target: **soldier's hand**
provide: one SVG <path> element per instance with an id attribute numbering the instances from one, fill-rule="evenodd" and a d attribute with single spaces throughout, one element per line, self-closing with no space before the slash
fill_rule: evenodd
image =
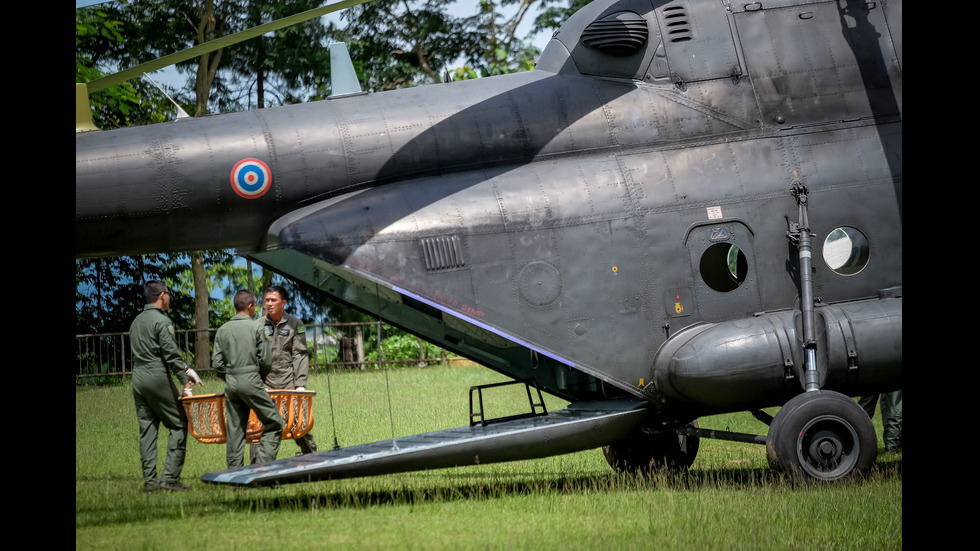
<path id="1" fill-rule="evenodd" d="M 300 391 L 305 391 L 305 387 L 299 386 L 294 389 Z"/>
<path id="2" fill-rule="evenodd" d="M 185 397 L 189 397 L 193 396 L 192 389 L 188 386 L 183 389 L 183 396 Z"/>
<path id="3" fill-rule="evenodd" d="M 189 378 L 192 384 L 201 384 L 202 381 L 194 369 L 187 367 L 186 371 Z"/>

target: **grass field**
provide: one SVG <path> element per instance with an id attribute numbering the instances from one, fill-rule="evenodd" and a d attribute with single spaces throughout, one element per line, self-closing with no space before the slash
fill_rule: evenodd
<path id="1" fill-rule="evenodd" d="M 795 484 L 768 470 L 764 446 L 703 439 L 697 461 L 687 473 L 628 476 L 613 473 L 597 450 L 544 459 L 367 478 L 290 485 L 272 489 L 243 489 L 205 485 L 198 480 L 204 473 L 224 468 L 224 446 L 189 441 L 183 480 L 192 491 L 143 495 L 137 444 L 137 424 L 130 386 L 76 387 L 76 549 L 84 549 L 596 549 L 902 549 L 902 456 L 880 454 L 875 470 L 864 481 L 815 486 Z M 482 367 L 433 367 L 382 372 L 315 374 L 307 388 L 318 391 L 314 434 L 322 450 L 332 446 L 335 431 L 341 447 L 468 424 L 468 387 L 506 379 Z M 701 418 L 700 427 L 765 434 L 766 426 L 744 413 Z M 495 416 L 526 408 L 517 392 L 502 390 L 491 398 L 499 409 L 489 411 Z M 223 385 L 214 379 L 195 389 L 196 393 L 221 392 Z M 297 452 L 296 444 L 288 441 L 281 447 L 280 458 Z M 549 411 L 565 406 L 559 399 L 545 397 Z M 880 418 L 874 418 L 880 439 Z"/>

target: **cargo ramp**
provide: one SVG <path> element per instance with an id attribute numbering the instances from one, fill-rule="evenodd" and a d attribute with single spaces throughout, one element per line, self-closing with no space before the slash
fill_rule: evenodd
<path id="1" fill-rule="evenodd" d="M 467 426 L 325 451 L 205 474 L 201 479 L 207 483 L 247 486 L 263 486 L 386 474 L 546 457 L 601 447 L 622 438 L 647 416 L 646 402 L 631 398 L 606 401 L 578 402 L 558 411 L 497 421 L 474 422 Z"/>

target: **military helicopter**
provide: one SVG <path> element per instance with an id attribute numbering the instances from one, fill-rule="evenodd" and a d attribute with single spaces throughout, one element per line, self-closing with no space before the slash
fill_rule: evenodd
<path id="1" fill-rule="evenodd" d="M 546 46 L 534 71 L 371 94 L 351 92 L 313 103 L 109 131 L 76 133 L 76 257 L 233 247 L 256 262 L 317 288 L 332 297 L 528 385 L 529 414 L 490 421 L 473 402 L 470 426 L 206 474 L 206 483 L 260 485 L 359 476 L 547 456 L 601 447 L 614 469 L 685 468 L 695 460 L 700 437 L 720 437 L 766 444 L 771 466 L 805 479 L 832 480 L 865 474 L 876 460 L 877 442 L 871 420 L 850 397 L 902 388 L 902 0 L 864 1 L 596 0 L 569 18 Z M 748 410 L 771 424 L 767 436 L 699 430 L 698 416 Z M 530 388 L 571 401 L 566 409 L 548 412 Z M 760 410 L 782 405 L 774 420 Z"/>

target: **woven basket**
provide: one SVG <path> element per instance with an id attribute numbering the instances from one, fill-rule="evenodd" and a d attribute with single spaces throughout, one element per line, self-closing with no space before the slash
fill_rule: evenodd
<path id="1" fill-rule="evenodd" d="M 196 440 L 203 443 L 225 443 L 227 439 L 225 398 L 223 394 L 204 394 L 180 399 L 187 413 L 189 431 Z M 306 435 L 313 427 L 314 421 L 312 398 L 316 395 L 315 391 L 305 391 L 275 389 L 268 392 L 278 407 L 284 421 L 282 439 L 295 439 Z M 247 442 L 258 442 L 263 432 L 263 427 L 253 410 L 249 416 L 246 438 Z"/>

